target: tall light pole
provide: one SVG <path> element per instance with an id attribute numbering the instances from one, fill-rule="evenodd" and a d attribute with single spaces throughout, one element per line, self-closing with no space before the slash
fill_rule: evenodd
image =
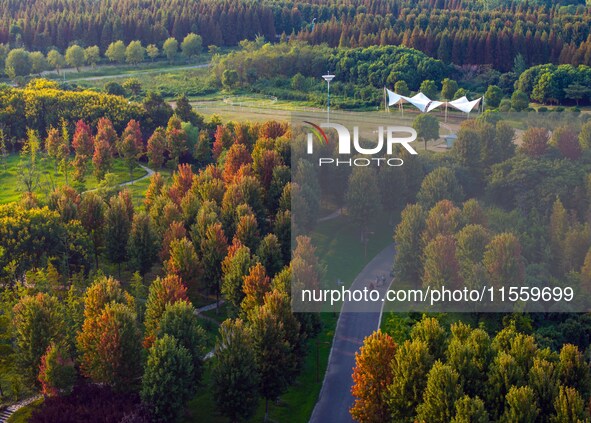
<path id="1" fill-rule="evenodd" d="M 327 82 L 327 122 L 330 122 L 330 83 L 335 76 L 335 75 L 329 73 L 328 71 L 327 74 L 323 75 L 323 79 Z"/>

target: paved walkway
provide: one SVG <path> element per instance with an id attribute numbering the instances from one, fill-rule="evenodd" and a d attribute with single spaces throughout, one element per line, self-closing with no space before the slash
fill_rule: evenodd
<path id="1" fill-rule="evenodd" d="M 137 182 L 150 177 L 155 173 L 155 171 L 139 163 L 138 162 L 138 166 L 142 168 L 146 173 L 146 174 L 136 179 L 124 182 L 117 185 L 121 187 L 131 185 Z M 82 193 L 97 191 L 97 187 L 93 189 L 87 190 Z"/>
<path id="2" fill-rule="evenodd" d="M 330 214 L 317 220 L 317 223 L 319 223 L 337 218 L 338 217 L 342 214 L 342 209 L 338 209 Z"/>
<path id="3" fill-rule="evenodd" d="M 355 364 L 355 354 L 361 346 L 364 339 L 380 326 L 382 303 L 375 303 L 375 309 L 371 312 L 357 312 L 355 303 L 345 302 L 342 307 L 334 336 L 327 369 L 320 394 L 310 420 L 311 423 L 339 423 L 354 422 L 348 412 L 355 399 L 351 396 L 352 376 L 352 370 Z M 377 255 L 359 274 L 353 283 L 350 289 L 362 289 L 375 280 L 376 276 L 389 275 L 392 266 L 394 251 L 394 244 L 391 244 Z M 383 292 L 387 289 L 389 284 L 375 288 Z"/>
<path id="4" fill-rule="evenodd" d="M 42 397 L 41 395 L 38 395 L 22 400 L 8 407 L 0 412 L 0 423 L 6 423 L 12 414 L 13 414 L 21 408 Z"/>

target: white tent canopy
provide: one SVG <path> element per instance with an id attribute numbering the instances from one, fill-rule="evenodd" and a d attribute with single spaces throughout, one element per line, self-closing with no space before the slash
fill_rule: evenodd
<path id="1" fill-rule="evenodd" d="M 427 108 L 431 102 L 431 100 L 421 92 L 410 98 L 407 98 L 407 101 L 417 108 L 422 112 L 425 112 Z"/>
<path id="2" fill-rule="evenodd" d="M 482 97 L 471 101 L 468 100 L 466 96 L 460 98 L 452 101 L 447 102 L 431 100 L 421 92 L 412 97 L 408 97 L 400 95 L 386 88 L 386 90 L 388 97 L 388 106 L 397 105 L 401 105 L 404 103 L 409 103 L 424 113 L 429 112 L 443 105 L 447 108 L 448 105 L 465 113 L 469 113 L 480 104 Z"/>
<path id="3" fill-rule="evenodd" d="M 476 100 L 469 101 L 466 96 L 460 98 L 447 103 L 449 105 L 465 113 L 470 113 L 474 108 L 478 106 L 482 98 L 474 99 Z"/>

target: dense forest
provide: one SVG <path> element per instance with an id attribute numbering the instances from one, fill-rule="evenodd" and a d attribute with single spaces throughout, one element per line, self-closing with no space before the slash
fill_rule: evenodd
<path id="1" fill-rule="evenodd" d="M 273 402 L 299 375 L 306 352 L 306 339 L 317 334 L 321 324 L 318 316 L 292 313 L 289 305 L 291 274 L 301 268 L 321 272 L 310 238 L 299 237 L 292 256 L 291 245 L 289 130 L 287 124 L 271 121 L 263 124 L 206 122 L 181 98 L 175 111 L 161 101 L 160 121 L 143 116 L 144 106 L 130 106 L 141 114 L 136 120 L 125 113 L 115 96 L 103 95 L 102 107 L 80 119 L 65 113 L 71 100 L 48 82 L 38 81 L 37 95 L 49 89 L 58 114 L 34 127 L 25 119 L 25 136 L 16 166 L 23 194 L 22 201 L 0 205 L 0 328 L 2 401 L 12 400 L 39 388 L 48 400 L 31 421 L 95 421 L 106 413 L 119 421 L 125 414 L 141 421 L 173 421 L 181 415 L 185 404 L 202 388 L 203 358 L 208 351 L 216 358 L 209 383 L 220 413 L 233 419 L 252 416 L 261 397 Z M 156 170 L 142 198 L 135 200 L 129 189 L 108 183 L 114 160 L 123 160 L 131 173 L 140 159 Z M 204 323 L 193 306 L 224 298 L 226 314 L 236 318 L 221 325 L 218 344 L 203 331 Z M 54 187 L 47 196 L 40 187 L 40 165 L 49 160 L 53 177 L 64 176 L 67 183 Z M 83 185 L 91 173 L 105 184 L 87 192 Z M 4 134 L 0 132 L 2 147 L 2 178 L 8 173 Z M 108 116 L 130 119 L 122 125 Z"/>
<path id="2" fill-rule="evenodd" d="M 72 44 L 77 43 L 84 47 L 96 45 L 104 52 L 112 41 L 122 40 L 126 43 L 137 39 L 146 44 L 160 44 L 170 37 L 181 39 L 192 31 L 203 38 L 204 45 L 235 46 L 239 41 L 261 35 L 272 42 L 283 34 L 296 36 L 313 44 L 326 43 L 331 46 L 350 47 L 393 44 L 416 48 L 447 63 L 459 65 L 487 64 L 504 71 L 509 70 L 514 57 L 520 53 L 529 65 L 547 63 L 590 64 L 591 43 L 588 38 L 591 16 L 583 4 L 566 6 L 561 2 L 544 5 L 527 2 L 472 2 L 455 0 L 409 1 L 371 0 L 326 4 L 322 2 L 232 2 L 175 0 L 164 4 L 159 0 L 141 1 L 36 1 L 34 7 L 25 2 L 3 0 L 0 9 L 0 43 L 45 52 L 54 47 L 63 51 Z"/>

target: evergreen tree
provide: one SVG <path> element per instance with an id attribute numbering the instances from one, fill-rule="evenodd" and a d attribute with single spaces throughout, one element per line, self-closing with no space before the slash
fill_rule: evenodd
<path id="1" fill-rule="evenodd" d="M 190 352 L 173 337 L 168 334 L 154 342 L 150 348 L 142 382 L 141 396 L 143 401 L 148 407 L 155 421 L 164 422 L 173 421 L 177 419 L 185 403 L 195 394 L 195 383 L 193 377 L 193 367 Z"/>
<path id="2" fill-rule="evenodd" d="M 147 214 L 142 212 L 135 215 L 131 227 L 129 238 L 128 253 L 132 266 L 143 276 L 150 270 L 157 256 L 157 238 L 150 218 Z"/>
<path id="3" fill-rule="evenodd" d="M 212 371 L 213 387 L 213 394 L 218 410 L 224 415 L 233 421 L 237 421 L 241 419 L 247 419 L 253 415 L 256 409 L 258 402 L 260 380 L 256 363 L 252 337 L 250 329 L 245 325 L 243 320 L 225 320 L 220 327 L 220 333 L 215 346 Z"/>

